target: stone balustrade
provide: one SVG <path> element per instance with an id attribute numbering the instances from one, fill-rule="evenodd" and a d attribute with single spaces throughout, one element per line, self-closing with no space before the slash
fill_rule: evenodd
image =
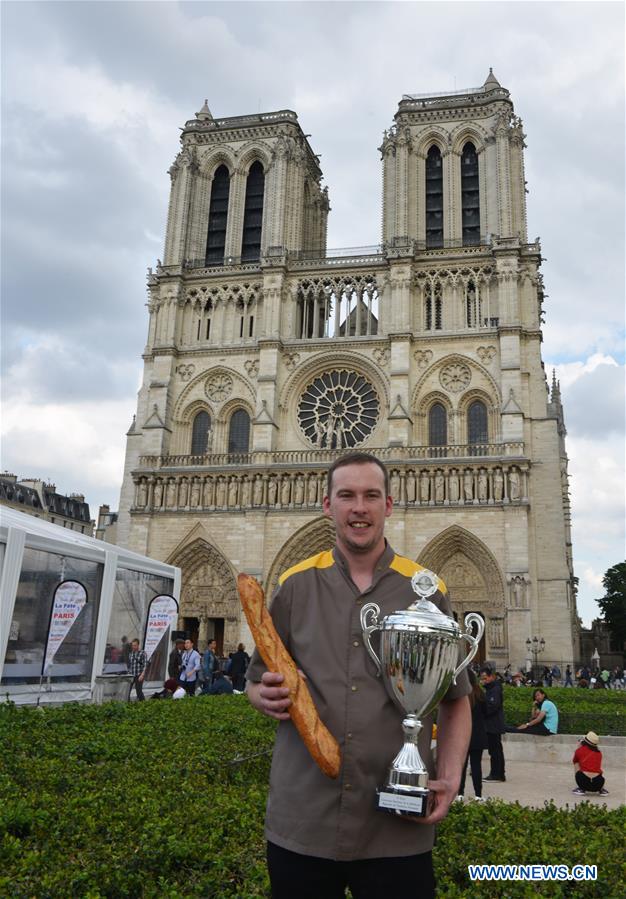
<path id="1" fill-rule="evenodd" d="M 213 471 L 168 473 L 162 470 L 147 475 L 138 470 L 134 473 L 135 497 L 132 512 L 137 513 L 220 511 L 320 510 L 325 489 L 327 464 L 317 469 L 281 470 L 277 465 L 270 470 L 252 465 L 247 469 Z M 528 502 L 528 462 L 520 461 L 516 463 L 482 459 L 436 462 L 421 465 L 393 462 L 389 465 L 390 491 L 397 506 L 409 508 L 418 506 L 424 508 L 508 505 Z M 317 463 L 322 462 L 323 452 L 318 454 Z"/>
<path id="2" fill-rule="evenodd" d="M 330 464 L 342 453 L 336 450 L 306 449 L 305 450 L 263 451 L 244 453 L 213 453 L 202 455 L 143 455 L 139 457 L 137 473 L 145 471 L 186 468 L 216 469 L 247 466 L 266 467 L 273 465 L 290 466 Z M 389 465 L 402 462 L 440 460 L 473 461 L 477 458 L 491 459 L 508 458 L 524 458 L 524 442 L 504 442 L 498 443 L 467 445 L 388 447 L 366 449 Z M 354 450 L 347 449 L 344 454 Z"/>

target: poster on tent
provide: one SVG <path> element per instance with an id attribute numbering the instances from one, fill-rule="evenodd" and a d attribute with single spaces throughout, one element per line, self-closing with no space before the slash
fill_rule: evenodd
<path id="1" fill-rule="evenodd" d="M 87 592 L 84 586 L 78 581 L 68 580 L 59 584 L 55 591 L 52 608 L 42 674 L 47 675 L 52 665 L 56 654 L 87 602 Z"/>
<path id="2" fill-rule="evenodd" d="M 148 615 L 144 645 L 144 650 L 149 661 L 164 635 L 176 620 L 178 616 L 178 604 L 173 596 L 163 594 L 154 597 L 150 604 Z"/>

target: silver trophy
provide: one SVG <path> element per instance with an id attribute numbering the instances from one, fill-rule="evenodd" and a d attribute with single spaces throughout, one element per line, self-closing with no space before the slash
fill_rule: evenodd
<path id="1" fill-rule="evenodd" d="M 406 610 L 394 612 L 379 621 L 380 609 L 376 603 L 368 603 L 361 610 L 360 621 L 367 650 L 377 666 L 389 695 L 405 714 L 402 725 L 406 741 L 390 767 L 387 783 L 378 793 L 378 807 L 395 814 L 422 817 L 426 815 L 428 803 L 428 773 L 418 751 L 418 736 L 422 728 L 421 719 L 436 707 L 458 675 L 474 658 L 484 631 L 484 622 L 480 615 L 470 612 L 465 618 L 466 630 L 476 625 L 476 636 L 461 632 L 458 624 L 442 612 L 428 598 L 438 590 L 438 578 L 431 572 L 425 569 L 412 575 L 411 585 L 418 598 Z M 471 647 L 464 661 L 457 667 L 459 640 L 467 640 Z M 376 631 L 380 631 L 380 658 L 372 647 L 371 636 Z"/>

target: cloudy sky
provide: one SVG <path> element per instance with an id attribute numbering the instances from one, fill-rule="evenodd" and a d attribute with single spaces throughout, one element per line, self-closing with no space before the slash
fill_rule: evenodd
<path id="1" fill-rule="evenodd" d="M 595 616 L 604 570 L 624 558 L 624 11 L 622 2 L 357 2 L 335 3 L 4 2 L 2 6 L 2 468 L 24 477 L 45 477 L 61 492 L 84 492 L 95 516 L 100 502 L 117 509 L 127 428 L 134 412 L 147 330 L 145 274 L 162 254 L 169 181 L 167 171 L 178 150 L 179 127 L 207 101 L 216 117 L 290 108 L 295 111 L 320 160 L 330 194 L 329 248 L 379 243 L 381 175 L 378 147 L 403 93 L 438 92 L 482 85 L 490 67 L 511 94 L 526 131 L 529 239 L 541 236 L 548 301 L 543 350 L 547 370 L 557 369 L 565 404 L 573 508 L 575 569 L 580 581 L 579 609 L 585 623 Z"/>

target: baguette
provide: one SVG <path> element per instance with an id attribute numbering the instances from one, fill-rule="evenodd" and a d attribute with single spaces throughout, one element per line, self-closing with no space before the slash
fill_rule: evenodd
<path id="1" fill-rule="evenodd" d="M 263 589 L 253 577 L 243 573 L 238 575 L 237 584 L 242 607 L 259 652 L 269 671 L 282 674 L 291 699 L 291 704 L 288 711 L 293 722 L 312 757 L 323 773 L 332 778 L 338 777 L 341 761 L 339 744 L 323 723 L 320 718 L 306 683 L 284 645 L 265 606 Z"/>

